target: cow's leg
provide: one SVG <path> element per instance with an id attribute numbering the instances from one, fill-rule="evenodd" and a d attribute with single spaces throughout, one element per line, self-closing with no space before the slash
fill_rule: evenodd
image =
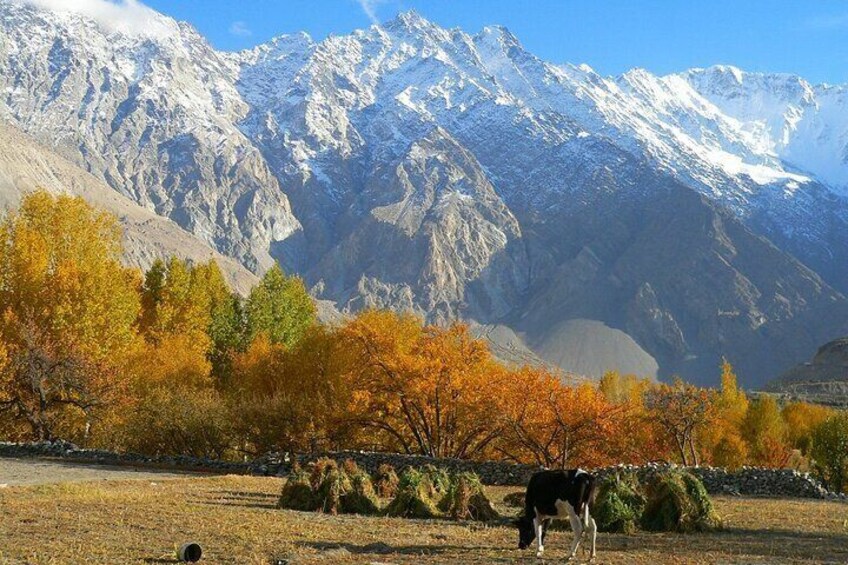
<path id="1" fill-rule="evenodd" d="M 571 550 L 567 559 L 570 560 L 574 558 L 583 535 L 583 526 L 580 519 L 569 505 L 569 518 L 573 533 L 573 540 Z"/>
<path id="2" fill-rule="evenodd" d="M 551 519 L 545 519 L 542 521 L 543 525 L 542 531 L 543 541 L 543 545 L 545 541 L 546 541 L 548 528 L 551 524 Z"/>
<path id="3" fill-rule="evenodd" d="M 591 548 L 590 557 L 590 561 L 596 557 L 596 540 L 597 528 L 596 523 L 593 517 L 589 516 L 588 531 L 590 536 Z"/>
<path id="4" fill-rule="evenodd" d="M 534 520 L 534 527 L 536 535 L 537 543 L 537 550 L 536 557 L 542 557 L 544 550 L 544 546 L 543 537 L 544 533 L 543 526 L 543 521 L 537 516 Z"/>

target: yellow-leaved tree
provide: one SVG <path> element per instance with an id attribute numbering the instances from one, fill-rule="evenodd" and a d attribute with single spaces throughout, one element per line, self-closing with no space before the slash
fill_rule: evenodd
<path id="1" fill-rule="evenodd" d="M 715 399 L 715 415 L 712 425 L 705 429 L 703 435 L 704 450 L 712 464 L 732 468 L 737 468 L 747 462 L 749 448 L 742 436 L 742 427 L 749 409 L 749 402 L 745 393 L 738 385 L 738 379 L 731 364 L 726 358 L 722 358 L 720 379 L 721 387 Z"/>
<path id="2" fill-rule="evenodd" d="M 127 355 L 135 341 L 134 325 L 139 314 L 138 273 L 120 264 L 121 234 L 115 217 L 93 208 L 81 199 L 38 191 L 25 197 L 18 211 L 7 213 L 0 224 L 0 339 L 4 349 L 0 371 L 0 412 L 19 438 L 52 439 L 60 432 L 66 438 L 84 442 L 91 428 L 108 409 L 121 401 L 126 392 L 122 369 Z"/>

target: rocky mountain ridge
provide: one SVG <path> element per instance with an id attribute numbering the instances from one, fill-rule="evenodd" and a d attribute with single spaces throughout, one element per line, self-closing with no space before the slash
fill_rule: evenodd
<path id="1" fill-rule="evenodd" d="M 595 375 L 609 368 L 664 376 L 676 372 L 698 382 L 715 382 L 719 356 L 728 355 L 752 387 L 811 354 L 817 344 L 845 332 L 848 284 L 847 115 L 844 87 L 811 86 L 796 76 L 747 74 L 728 66 L 659 77 L 638 69 L 616 78 L 602 77 L 587 66 L 555 65 L 535 57 L 504 27 L 488 27 L 476 34 L 438 27 L 412 11 L 353 34 L 315 41 L 305 34 L 283 36 L 239 54 L 215 51 L 191 26 L 149 11 L 145 28 L 116 28 L 72 11 L 48 11 L 25 0 L 0 0 L 0 117 L 153 213 L 170 219 L 208 245 L 259 273 L 275 261 L 305 277 L 314 294 L 348 313 L 371 305 L 410 310 L 437 322 L 460 318 L 503 330 L 488 333 L 523 342 L 549 362 Z"/>

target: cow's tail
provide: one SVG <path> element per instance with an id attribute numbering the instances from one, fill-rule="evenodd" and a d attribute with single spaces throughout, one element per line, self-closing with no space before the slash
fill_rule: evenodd
<path id="1" fill-rule="evenodd" d="M 589 528 L 590 514 L 590 508 L 594 503 L 597 492 L 596 480 L 593 474 L 588 474 L 581 490 L 581 498 L 580 502 L 583 510 L 583 524 L 585 528 Z"/>

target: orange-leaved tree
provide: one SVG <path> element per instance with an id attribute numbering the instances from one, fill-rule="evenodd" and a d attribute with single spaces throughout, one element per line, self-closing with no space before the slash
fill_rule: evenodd
<path id="1" fill-rule="evenodd" d="M 340 336 L 353 355 L 349 371 L 352 389 L 351 415 L 366 431 L 360 441 L 372 447 L 440 457 L 472 458 L 484 454 L 498 434 L 501 424 L 497 401 L 504 374 L 502 368 L 492 360 L 486 344 L 472 337 L 466 326 L 457 323 L 447 328 L 425 327 L 414 316 L 378 311 L 365 311 L 340 328 Z"/>
<path id="2" fill-rule="evenodd" d="M 233 364 L 234 376 L 226 391 L 232 401 L 236 430 L 241 442 L 240 450 L 253 455 L 269 451 L 311 451 L 347 447 L 348 431 L 344 417 L 350 398 L 349 383 L 346 376 L 348 353 L 342 346 L 333 329 L 315 325 L 308 329 L 293 349 L 287 349 L 282 343 L 273 343 L 265 333 L 258 334 L 246 351 L 235 356 Z"/>
<path id="3" fill-rule="evenodd" d="M 589 382 L 578 383 L 568 386 L 563 383 L 564 376 L 553 373 L 543 368 L 526 367 L 509 374 L 506 398 L 513 401 L 504 405 L 505 424 L 503 436 L 496 449 L 504 456 L 516 461 L 537 463 L 549 467 L 561 467 L 580 465 L 594 467 L 618 461 L 626 449 L 622 434 L 622 426 L 629 408 L 627 403 L 616 404 L 609 402 L 603 392 Z"/>
<path id="4" fill-rule="evenodd" d="M 645 396 L 646 416 L 662 428 L 674 445 L 682 463 L 686 465 L 698 465 L 700 461 L 699 452 L 699 435 L 712 420 L 714 415 L 714 403 L 710 391 L 685 383 L 680 378 L 675 378 L 673 384 L 660 384 L 646 391 Z"/>

